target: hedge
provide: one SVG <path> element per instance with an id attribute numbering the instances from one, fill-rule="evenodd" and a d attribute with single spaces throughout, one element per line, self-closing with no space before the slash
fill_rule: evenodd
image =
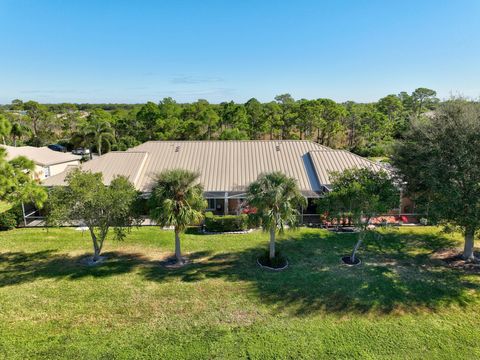
<path id="1" fill-rule="evenodd" d="M 0 214 L 0 231 L 10 230 L 16 227 L 18 224 L 16 216 L 13 212 L 9 210 Z"/>
<path id="2" fill-rule="evenodd" d="M 206 231 L 211 232 L 225 232 L 244 231 L 248 229 L 248 215 L 244 214 L 238 215 L 233 215 L 217 216 L 210 212 L 205 213 L 205 219 L 204 223 Z"/>
<path id="3" fill-rule="evenodd" d="M 0 230 L 10 230 L 18 226 L 23 220 L 23 213 L 21 205 L 17 204 L 13 206 L 13 207 L 6 211 L 2 213 L 0 213 Z"/>

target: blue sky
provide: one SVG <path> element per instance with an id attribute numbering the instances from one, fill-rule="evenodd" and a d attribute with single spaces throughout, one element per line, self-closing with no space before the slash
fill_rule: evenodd
<path id="1" fill-rule="evenodd" d="M 0 103 L 7 103 L 16 98 L 46 102 L 144 102 L 170 96 L 181 102 L 203 98 L 213 102 L 232 100 L 243 102 L 254 96 L 261 101 L 271 101 L 275 95 L 288 92 L 296 98 L 328 97 L 338 101 L 373 101 L 387 94 L 413 90 L 417 87 L 434 88 L 442 98 L 458 94 L 478 98 L 480 94 L 480 1 L 428 0 L 407 1 L 339 0 L 319 1 L 243 0 L 109 1 L 0 0 Z"/>

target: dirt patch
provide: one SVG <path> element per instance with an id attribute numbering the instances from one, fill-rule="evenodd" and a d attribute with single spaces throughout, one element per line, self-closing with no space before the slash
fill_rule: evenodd
<path id="1" fill-rule="evenodd" d="M 480 273 L 480 261 L 477 260 L 476 262 L 466 261 L 462 258 L 462 253 L 459 249 L 453 248 L 449 248 L 443 249 L 437 251 L 431 255 L 431 260 L 439 260 L 445 265 L 451 268 L 467 270 L 467 271 L 476 273 Z"/>

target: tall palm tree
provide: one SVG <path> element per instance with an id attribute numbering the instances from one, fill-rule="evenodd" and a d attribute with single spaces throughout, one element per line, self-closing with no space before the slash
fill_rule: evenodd
<path id="1" fill-rule="evenodd" d="M 13 139 L 13 143 L 16 148 L 17 145 L 17 140 L 21 139 L 28 131 L 25 126 L 23 126 L 19 123 L 18 122 L 14 122 L 13 124 L 12 122 L 12 128 L 10 134 L 11 135 Z"/>
<path id="2" fill-rule="evenodd" d="M 302 196 L 295 179 L 291 178 L 280 172 L 271 172 L 273 173 L 261 174 L 257 180 L 249 185 L 248 190 L 247 200 L 250 206 L 256 208 L 257 214 L 261 217 L 264 230 L 270 232 L 269 257 L 271 260 L 275 258 L 275 239 L 277 231 L 282 232 L 287 224 L 291 227 L 295 227 L 298 223 L 301 208 L 307 204 L 306 199 Z"/>
<path id="3" fill-rule="evenodd" d="M 180 237 L 180 233 L 184 231 L 188 225 L 198 222 L 203 218 L 203 211 L 206 207 L 206 202 L 203 196 L 203 187 L 198 181 L 200 174 L 181 169 L 174 169 L 172 170 L 167 170 L 156 175 L 155 182 L 149 202 L 150 208 L 150 216 L 159 226 L 174 226 L 175 240 L 175 255 L 177 264 L 183 264 L 184 260 L 181 255 Z"/>
<path id="4" fill-rule="evenodd" d="M 96 145 L 99 156 L 101 156 L 103 150 L 109 151 L 113 142 L 115 141 L 114 131 L 109 122 L 104 120 L 98 120 L 100 121 L 95 121 L 86 126 L 84 130 L 85 135 L 87 139 L 91 139 L 91 142 Z"/>

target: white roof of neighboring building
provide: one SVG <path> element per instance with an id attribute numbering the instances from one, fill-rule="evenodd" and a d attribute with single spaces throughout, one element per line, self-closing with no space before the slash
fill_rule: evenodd
<path id="1" fill-rule="evenodd" d="M 310 152 L 310 156 L 314 165 L 318 178 L 321 184 L 327 187 L 331 186 L 331 172 L 341 172 L 348 169 L 359 168 L 369 168 L 377 171 L 386 169 L 377 163 L 345 150 L 331 150 L 327 150 Z"/>
<path id="2" fill-rule="evenodd" d="M 368 160 L 345 151 L 336 151 L 316 143 L 302 140 L 260 141 L 150 141 L 124 152 L 110 152 L 81 166 L 83 170 L 103 173 L 105 183 L 108 184 L 114 176 L 121 175 L 127 176 L 137 189 L 143 192 L 149 192 L 153 184 L 154 175 L 164 170 L 180 168 L 198 172 L 205 191 L 210 193 L 221 192 L 239 193 L 244 192 L 249 184 L 255 180 L 260 174 L 275 171 L 280 171 L 296 179 L 303 194 L 307 196 L 316 196 L 328 182 L 327 175 L 329 171 L 340 171 L 354 163 L 379 166 Z M 46 186 L 63 185 L 66 172 L 48 178 L 42 183 Z M 328 153 L 324 159 L 316 156 L 322 153 Z"/>
<path id="3" fill-rule="evenodd" d="M 148 154 L 143 152 L 122 152 L 111 152 L 87 162 L 81 165 L 81 169 L 85 171 L 101 172 L 103 176 L 103 181 L 107 186 L 117 176 L 126 176 L 138 189 L 138 181 L 143 169 Z M 63 185 L 68 172 L 77 167 L 75 166 L 70 166 L 63 172 L 45 179 L 43 184 L 47 186 Z"/>
<path id="4" fill-rule="evenodd" d="M 36 164 L 42 166 L 47 166 L 69 162 L 74 161 L 79 161 L 82 157 L 68 153 L 65 153 L 54 151 L 46 147 L 40 147 L 24 146 L 16 147 L 5 145 L 0 145 L 2 147 L 7 150 L 7 160 L 11 160 L 16 157 L 21 156 L 26 157 L 31 160 Z"/>

